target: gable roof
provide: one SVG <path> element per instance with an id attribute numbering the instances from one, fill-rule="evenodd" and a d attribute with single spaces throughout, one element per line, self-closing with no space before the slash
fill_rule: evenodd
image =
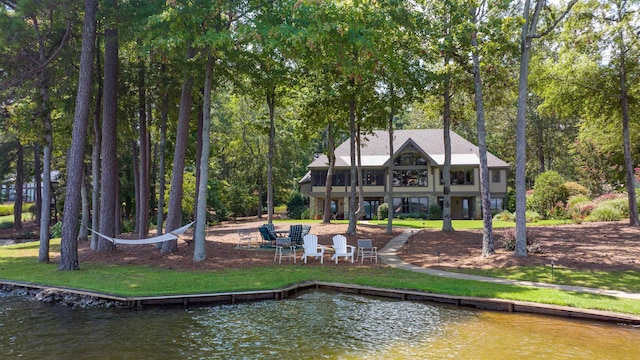
<path id="1" fill-rule="evenodd" d="M 444 138 L 442 129 L 412 129 L 410 130 L 395 130 L 393 143 L 394 151 L 394 156 L 407 151 L 415 151 L 425 156 L 431 164 L 440 166 L 444 165 Z M 375 130 L 373 133 L 362 137 L 361 151 L 362 165 L 368 167 L 385 167 L 389 165 L 389 133 L 385 130 Z M 451 150 L 452 154 L 451 165 L 479 165 L 479 151 L 478 147 L 451 130 Z M 336 167 L 350 167 L 349 139 L 335 149 L 336 158 Z M 309 165 L 308 169 L 319 169 L 328 167 L 328 159 L 326 155 L 322 154 Z M 508 167 L 510 165 L 487 151 L 488 167 Z"/>

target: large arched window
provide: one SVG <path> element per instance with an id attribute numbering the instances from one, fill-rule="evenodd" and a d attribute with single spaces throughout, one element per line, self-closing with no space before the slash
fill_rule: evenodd
<path id="1" fill-rule="evenodd" d="M 399 155 L 394 159 L 393 182 L 393 186 L 400 187 L 413 187 L 420 186 L 424 187 L 428 186 L 428 175 L 427 160 L 419 154 L 414 152 L 407 152 Z"/>
<path id="2" fill-rule="evenodd" d="M 427 166 L 427 160 L 423 157 L 417 153 L 408 152 L 398 155 L 394 162 L 394 167 L 411 166 Z"/>

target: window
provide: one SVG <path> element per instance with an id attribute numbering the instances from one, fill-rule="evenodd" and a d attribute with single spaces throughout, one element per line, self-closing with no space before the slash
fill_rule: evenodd
<path id="1" fill-rule="evenodd" d="M 394 213 L 428 213 L 428 198 L 394 198 L 393 205 L 394 203 Z"/>
<path id="2" fill-rule="evenodd" d="M 332 186 L 344 186 L 348 185 L 348 182 L 350 178 L 348 171 L 341 170 L 339 171 L 334 171 L 332 181 Z M 327 171 L 312 171 L 312 186 L 325 186 L 326 184 Z"/>
<path id="3" fill-rule="evenodd" d="M 503 204 L 503 198 L 491 198 L 491 209 L 494 210 L 501 211 L 504 209 Z"/>
<path id="4" fill-rule="evenodd" d="M 495 183 L 499 183 L 501 182 L 500 177 L 500 170 L 492 170 L 492 182 Z"/>
<path id="5" fill-rule="evenodd" d="M 384 185 L 384 176 L 385 174 L 383 170 L 364 170 L 362 171 L 363 179 L 363 185 L 373 185 L 371 186 L 380 185 L 378 186 Z"/>
<path id="6" fill-rule="evenodd" d="M 394 166 L 427 166 L 427 160 L 418 154 L 409 152 L 411 153 L 403 153 L 396 157 L 394 162 Z"/>
<path id="7" fill-rule="evenodd" d="M 410 169 L 412 170 L 393 170 L 393 185 L 397 187 L 428 186 L 428 171 L 426 170 Z"/>
<path id="8" fill-rule="evenodd" d="M 467 169 L 465 170 L 454 170 L 450 171 L 451 183 L 453 185 L 474 185 L 474 169 Z M 440 185 L 444 185 L 443 175 L 442 177 L 443 172 L 441 170 L 440 175 Z"/>

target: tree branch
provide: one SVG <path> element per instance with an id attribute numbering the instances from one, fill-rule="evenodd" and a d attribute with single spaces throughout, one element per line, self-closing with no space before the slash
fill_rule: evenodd
<path id="1" fill-rule="evenodd" d="M 576 4 L 578 0 L 571 0 L 567 6 L 567 8 L 561 13 L 560 17 L 555 20 L 552 24 L 539 34 L 533 34 L 529 37 L 534 38 L 539 38 L 544 36 L 551 32 L 566 16 L 574 5 Z"/>

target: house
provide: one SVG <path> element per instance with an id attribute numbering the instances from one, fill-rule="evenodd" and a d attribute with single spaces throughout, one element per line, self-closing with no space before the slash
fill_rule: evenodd
<path id="1" fill-rule="evenodd" d="M 392 160 L 389 156 L 389 133 L 385 130 L 378 130 L 369 135 L 363 136 L 361 147 L 361 157 L 365 213 L 365 219 L 376 218 L 378 206 L 386 201 L 389 184 L 389 166 L 393 160 L 393 209 L 396 214 L 407 213 L 428 213 L 430 206 L 437 204 L 442 207 L 443 195 L 442 169 L 444 165 L 444 142 L 442 129 L 394 130 L 394 155 Z M 479 167 L 479 148 L 454 132 L 451 132 L 451 211 L 453 219 L 478 219 L 482 218 Z M 349 139 L 335 149 L 336 161 L 332 183 L 331 208 L 337 218 L 342 218 L 348 213 L 350 190 L 350 162 Z M 308 167 L 309 171 L 301 181 L 301 192 L 309 196 L 312 217 L 323 212 L 326 177 L 328 166 L 328 159 L 326 155 L 320 155 Z M 490 189 L 492 209 L 499 211 L 504 209 L 507 192 L 507 171 L 510 167 L 508 163 L 488 153 L 488 164 L 490 175 Z"/>

